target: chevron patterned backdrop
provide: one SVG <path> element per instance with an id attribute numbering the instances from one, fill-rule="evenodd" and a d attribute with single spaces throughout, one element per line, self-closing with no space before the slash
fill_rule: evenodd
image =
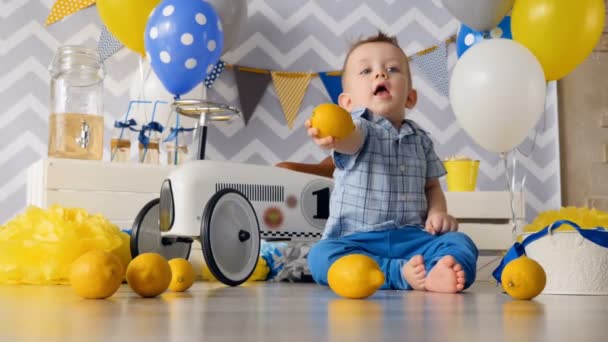
<path id="1" fill-rule="evenodd" d="M 349 42 L 360 36 L 374 33 L 377 28 L 397 35 L 402 46 L 409 55 L 446 39 L 457 32 L 460 24 L 442 6 L 440 0 L 289 0 L 250 0 L 248 19 L 236 48 L 223 57 L 227 62 L 245 66 L 292 71 L 315 71 L 338 70 L 341 66 Z M 81 11 L 49 27 L 42 26 L 54 0 L 0 0 L 0 224 L 24 209 L 26 199 L 24 170 L 35 161 L 46 156 L 49 89 L 49 76 L 47 68 L 57 48 L 65 44 L 80 44 L 96 47 L 102 26 L 94 7 Z M 316 104 L 330 101 L 321 81 L 315 77 L 309 87 L 293 129 L 288 129 L 273 86 L 269 87 L 247 127 L 240 121 L 213 126 L 209 133 L 208 158 L 219 160 L 231 160 L 261 164 L 272 164 L 286 160 L 316 163 L 327 155 L 315 146 L 304 133 L 303 122 Z M 540 211 L 561 206 L 556 86 L 552 83 L 548 96 L 545 115 L 520 148 L 521 153 L 517 155 L 516 179 L 519 184 L 525 176 L 526 206 L 528 222 Z M 506 186 L 503 161 L 496 154 L 490 153 L 477 146 L 459 126 L 450 107 L 449 100 L 434 88 L 432 83 L 414 68 L 414 84 L 419 92 L 419 104 L 409 115 L 431 133 L 441 157 L 457 154 L 465 154 L 482 160 L 478 183 L 479 190 L 505 190 Z M 106 143 L 109 139 L 113 121 L 123 114 L 129 99 L 129 89 L 138 67 L 137 56 L 125 48 L 105 61 L 109 74 L 105 81 Z M 232 71 L 225 71 L 209 92 L 208 98 L 238 106 L 238 95 Z M 454 46 L 449 46 L 449 69 L 457 62 Z M 105 160 L 110 155 L 106 147 Z"/>

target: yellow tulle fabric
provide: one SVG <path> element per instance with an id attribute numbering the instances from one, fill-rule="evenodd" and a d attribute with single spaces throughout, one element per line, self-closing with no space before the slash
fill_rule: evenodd
<path id="1" fill-rule="evenodd" d="M 577 224 L 582 228 L 590 228 L 603 227 L 608 229 L 608 213 L 594 209 L 574 207 L 566 207 L 559 210 L 553 210 L 542 212 L 537 216 L 531 224 L 524 226 L 524 232 L 536 232 L 559 220 L 568 220 Z M 574 230 L 575 229 L 567 225 L 563 225 L 559 228 L 554 230 L 555 231 Z"/>
<path id="2" fill-rule="evenodd" d="M 36 207 L 28 207 L 24 213 L 19 215 L 0 228 L 0 283 L 9 284 L 69 284 L 69 270 L 73 261 L 85 252 L 96 249 L 106 250 L 115 253 L 120 259 L 125 269 L 131 259 L 129 243 L 129 236 L 100 214 L 92 215 L 83 209 L 75 208 L 66 208 L 55 205 L 48 209 L 43 209 Z"/>

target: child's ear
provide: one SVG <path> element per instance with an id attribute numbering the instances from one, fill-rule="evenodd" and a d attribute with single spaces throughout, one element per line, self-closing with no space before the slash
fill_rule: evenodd
<path id="1" fill-rule="evenodd" d="M 416 105 L 417 101 L 417 92 L 415 89 L 411 89 L 408 94 L 405 104 L 405 108 L 410 109 L 411 109 Z"/>
<path id="2" fill-rule="evenodd" d="M 350 94 L 348 93 L 342 93 L 339 95 L 338 102 L 339 106 L 350 112 L 352 111 L 352 99 Z"/>

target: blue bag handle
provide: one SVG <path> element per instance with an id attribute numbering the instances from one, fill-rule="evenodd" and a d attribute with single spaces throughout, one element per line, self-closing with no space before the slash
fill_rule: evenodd
<path id="1" fill-rule="evenodd" d="M 608 231 L 600 227 L 593 229 L 582 229 L 574 222 L 566 220 L 559 220 L 539 231 L 530 235 L 525 239 L 521 243 L 517 242 L 509 249 L 498 267 L 491 273 L 498 283 L 501 283 L 501 277 L 504 267 L 511 261 L 518 258 L 523 255 L 525 255 L 525 247 L 529 244 L 543 237 L 564 224 L 570 225 L 581 235 L 586 239 L 602 247 L 608 248 Z"/>

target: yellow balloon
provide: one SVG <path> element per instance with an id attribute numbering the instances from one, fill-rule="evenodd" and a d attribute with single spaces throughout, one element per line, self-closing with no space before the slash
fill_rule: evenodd
<path id="1" fill-rule="evenodd" d="M 97 0 L 96 4 L 100 16 L 103 22 L 111 33 L 125 46 L 143 56 L 145 55 L 144 40 L 144 33 L 150 12 L 157 6 L 160 0 Z"/>
<path id="2" fill-rule="evenodd" d="M 545 72 L 545 76 L 548 81 L 560 79 L 569 73 L 585 60 L 592 51 L 601 36 L 604 24 L 605 14 L 604 0 L 579 0 L 575 1 L 555 0 L 517 0 L 512 11 L 511 26 L 513 38 L 528 48 L 538 58 Z"/>

